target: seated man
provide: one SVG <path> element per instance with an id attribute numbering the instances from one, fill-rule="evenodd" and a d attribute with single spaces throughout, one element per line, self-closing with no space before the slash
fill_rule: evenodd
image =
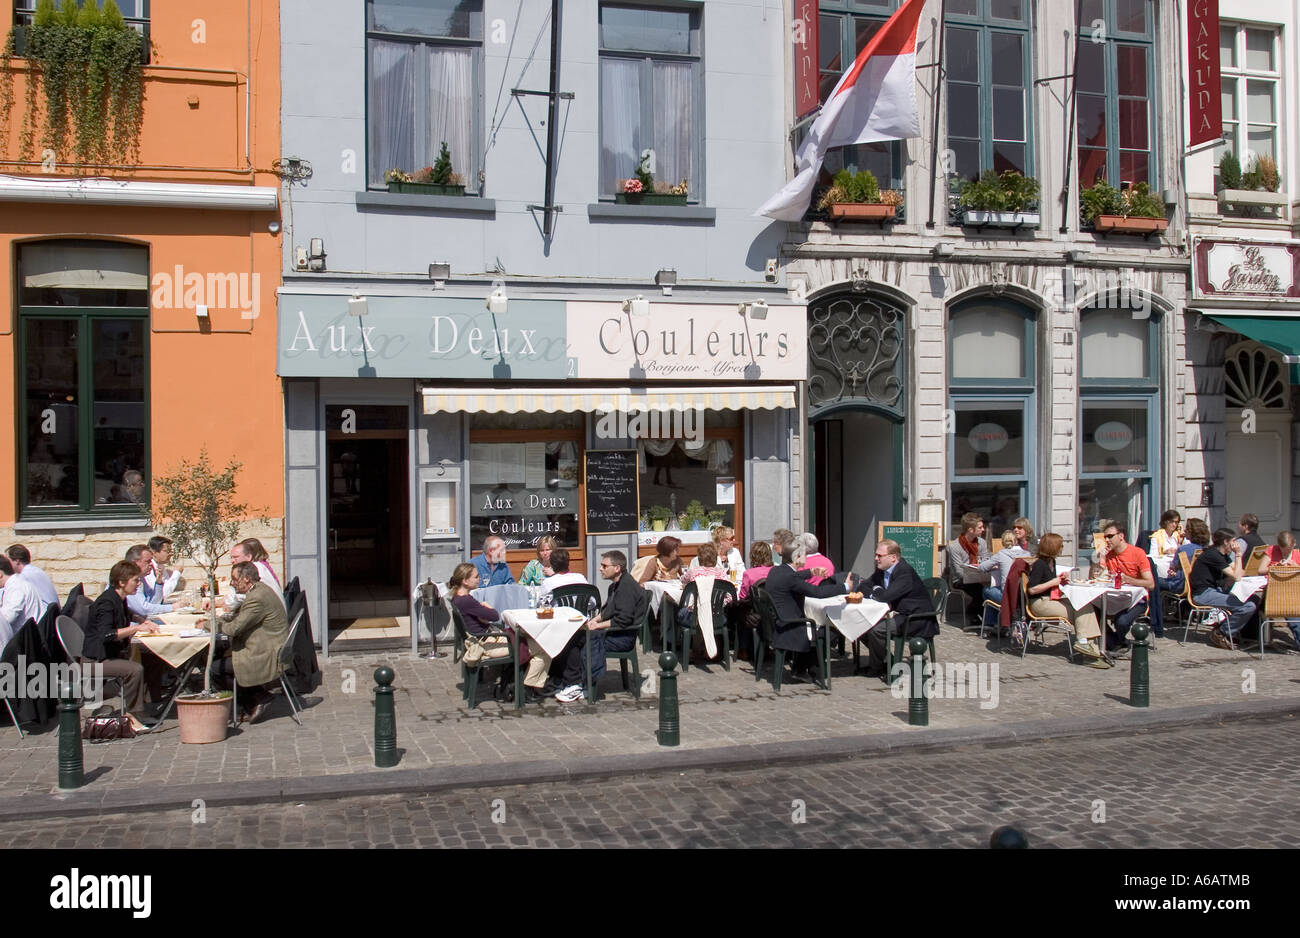
<path id="1" fill-rule="evenodd" d="M 985 539 L 986 525 L 981 516 L 973 512 L 968 512 L 961 517 L 961 534 L 957 540 L 947 543 L 947 572 L 950 585 L 967 597 L 965 613 L 968 624 L 978 627 L 982 619 L 983 587 L 981 583 L 964 582 L 963 567 L 978 567 L 992 555 Z"/>
<path id="2" fill-rule="evenodd" d="M 170 604 L 153 601 L 147 593 L 143 575 L 139 580 L 139 585 L 136 591 L 127 596 L 128 612 L 135 622 L 143 622 L 149 617 L 172 612 L 174 607 Z M 138 544 L 130 547 L 125 556 L 125 561 L 133 564 L 142 571 L 152 570 L 153 555 L 146 545 Z"/>
<path id="3" fill-rule="evenodd" d="M 172 554 L 172 542 L 168 537 L 154 536 L 149 539 L 147 546 L 153 558 L 149 568 L 145 569 L 143 579 L 147 601 L 158 603 L 164 602 L 167 596 L 175 591 L 184 568 L 180 563 L 174 568 L 168 568 Z"/>
<path id="4" fill-rule="evenodd" d="M 32 581 L 17 574 L 8 556 L 0 554 L 0 631 L 0 651 L 26 623 L 29 618 L 39 622 L 49 604 L 42 601 Z"/>
<path id="5" fill-rule="evenodd" d="M 562 689 L 555 694 L 557 701 L 570 702 L 584 699 L 585 658 L 583 650 L 592 655 L 592 674 L 594 682 L 604 672 L 604 655 L 609 652 L 627 651 L 634 647 L 638 637 L 638 629 L 646 614 L 649 601 L 648 593 L 627 573 L 627 557 L 620 551 L 609 551 L 602 554 L 600 568 L 601 576 L 610 582 L 607 598 L 597 617 L 587 620 L 558 662 L 563 661 L 563 670 L 560 682 Z"/>
<path id="6" fill-rule="evenodd" d="M 765 585 L 777 614 L 778 624 L 804 618 L 803 601 L 806 597 L 824 598 L 844 594 L 852 589 L 853 577 L 850 573 L 844 586 L 832 580 L 814 586 L 810 581 L 813 576 L 825 575 L 825 568 L 812 568 L 800 571 L 794 568 L 801 544 L 789 529 L 778 529 L 773 536 L 773 555 L 781 560 L 766 577 Z M 797 624 L 779 629 L 773 637 L 773 647 L 794 653 L 792 669 L 796 679 L 816 683 L 821 680 L 820 666 L 806 626 Z"/>
<path id="7" fill-rule="evenodd" d="M 552 550 L 549 558 L 553 574 L 542 581 L 541 588 L 544 593 L 552 593 L 557 587 L 576 584 L 588 584 L 587 578 L 582 574 L 570 571 L 570 559 L 568 551 L 561 547 L 557 547 Z"/>
<path id="8" fill-rule="evenodd" d="M 886 674 L 887 642 L 906 628 L 905 637 L 909 639 L 914 637 L 931 638 L 939 633 L 937 615 L 925 618 L 906 626 L 907 616 L 935 612 L 930 594 L 913 567 L 901 558 L 901 546 L 895 541 L 886 539 L 879 542 L 875 551 L 876 570 L 870 580 L 871 587 L 870 598 L 890 606 L 892 612 L 865 635 L 870 655 L 866 672 L 870 676 L 882 677 L 888 680 L 891 676 Z"/>
<path id="9" fill-rule="evenodd" d="M 48 575 L 39 567 L 32 562 L 30 552 L 24 545 L 16 544 L 9 547 L 6 552 L 13 566 L 15 572 L 33 585 L 41 601 L 47 604 L 56 604 L 60 602 L 57 592 Z"/>
<path id="10" fill-rule="evenodd" d="M 231 639 L 229 656 L 218 658 L 212 667 L 213 683 L 230 690 L 232 675 L 247 695 L 242 697 L 249 722 L 256 723 L 263 719 L 272 699 L 268 688 L 278 682 L 280 671 L 278 654 L 288 635 L 289 625 L 282 597 L 277 599 L 275 589 L 261 582 L 258 570 L 254 563 L 246 561 L 236 564 L 232 570 L 231 580 L 234 587 L 245 598 L 234 615 L 221 617 L 221 631 Z"/>
<path id="11" fill-rule="evenodd" d="M 1150 563 L 1146 554 L 1134 545 L 1129 545 L 1126 540 L 1126 525 L 1122 522 L 1111 522 L 1103 528 L 1102 534 L 1109 548 L 1102 559 L 1110 575 L 1120 574 L 1123 585 L 1140 586 L 1149 591 L 1154 589 L 1156 584 Z M 1112 618 L 1106 639 L 1106 650 L 1113 656 L 1117 653 L 1122 654 L 1128 645 L 1126 636 L 1133 622 L 1138 618 L 1147 614 L 1149 606 L 1148 599 L 1145 598 Z"/>
<path id="12" fill-rule="evenodd" d="M 1210 633 L 1209 644 L 1228 650 L 1233 647 L 1230 638 L 1235 638 L 1255 615 L 1258 608 L 1252 600 L 1242 601 L 1230 594 L 1233 583 L 1244 576 L 1243 567 L 1244 559 L 1240 553 L 1233 553 L 1238 541 L 1231 529 L 1221 527 L 1212 534 L 1211 543 L 1195 561 L 1190 574 L 1190 590 L 1192 598 L 1199 605 L 1216 607 L 1225 611 L 1226 621 Z"/>
<path id="13" fill-rule="evenodd" d="M 516 581 L 506 561 L 506 547 L 503 539 L 494 535 L 485 539 L 482 554 L 471 559 L 471 563 L 479 570 L 480 588 L 497 585 L 512 584 Z"/>

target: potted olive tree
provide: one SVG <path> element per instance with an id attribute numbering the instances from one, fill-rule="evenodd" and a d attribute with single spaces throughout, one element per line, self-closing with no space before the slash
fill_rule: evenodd
<path id="1" fill-rule="evenodd" d="M 1100 177 L 1093 186 L 1080 194 L 1083 221 L 1091 223 L 1095 231 L 1122 234 L 1138 234 L 1147 237 L 1165 230 L 1168 225 L 1164 205 L 1145 182 L 1140 182 L 1123 191 L 1117 190 Z"/>
<path id="2" fill-rule="evenodd" d="M 235 501 L 236 477 L 241 464 L 233 460 L 221 471 L 212 467 L 205 448 L 194 463 L 182 459 L 173 474 L 154 477 L 153 526 L 172 541 L 176 555 L 190 557 L 201 568 L 212 603 L 209 618 L 209 663 L 215 660 L 219 625 L 216 614 L 217 569 L 239 537 L 240 524 L 249 512 L 248 506 Z M 198 694 L 178 696 L 177 707 L 182 742 L 208 743 L 225 740 L 233 694 L 229 691 L 213 691 L 209 667 L 205 672 L 204 690 Z"/>

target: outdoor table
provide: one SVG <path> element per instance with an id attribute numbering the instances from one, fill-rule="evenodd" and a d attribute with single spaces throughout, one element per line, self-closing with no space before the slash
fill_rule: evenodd
<path id="1" fill-rule="evenodd" d="M 1148 599 L 1148 591 L 1141 586 L 1125 585 L 1119 588 L 1114 588 L 1112 580 L 1071 582 L 1061 588 L 1062 595 L 1076 612 L 1091 604 L 1099 604 L 1103 620 L 1108 620 L 1111 616 L 1130 609 L 1144 599 Z"/>
<path id="2" fill-rule="evenodd" d="M 1234 585 L 1230 593 L 1244 603 L 1251 596 L 1265 587 L 1268 581 L 1267 576 L 1246 576 L 1239 579 Z"/>
<path id="3" fill-rule="evenodd" d="M 533 644 L 553 660 L 560 655 L 587 618 L 581 611 L 565 606 L 555 606 L 553 619 L 542 619 L 537 616 L 535 609 L 513 609 L 502 612 L 502 621 L 508 626 L 515 628 L 516 633 L 523 632 Z"/>
<path id="4" fill-rule="evenodd" d="M 192 674 L 198 667 L 193 660 L 210 647 L 210 632 L 198 630 L 199 624 L 208 622 L 209 613 L 203 612 L 193 614 L 173 612 L 156 617 L 164 623 L 161 627 L 152 622 L 146 623 L 161 633 L 157 635 L 136 635 L 131 638 L 132 659 L 139 661 L 142 647 L 166 663 L 177 678 L 175 688 L 169 697 L 154 726 L 160 725 L 166 718 L 176 698 L 184 689 Z"/>
<path id="5" fill-rule="evenodd" d="M 540 587 L 528 587 L 515 583 L 475 588 L 469 592 L 474 599 L 495 609 L 523 608 L 528 606 L 530 597 L 535 603 L 541 594 Z"/>
<path id="6" fill-rule="evenodd" d="M 844 595 L 825 598 L 805 597 L 804 602 L 805 616 L 816 624 L 833 626 L 852 644 L 889 614 L 890 608 L 887 604 L 865 597 L 857 604 L 849 604 Z"/>

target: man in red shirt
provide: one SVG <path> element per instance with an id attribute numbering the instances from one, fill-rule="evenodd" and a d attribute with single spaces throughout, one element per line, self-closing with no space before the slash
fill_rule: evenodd
<path id="1" fill-rule="evenodd" d="M 1105 565 L 1112 577 L 1118 572 L 1124 585 L 1140 586 L 1149 591 L 1155 588 L 1155 580 L 1147 555 L 1140 549 L 1127 543 L 1125 523 L 1111 522 L 1102 530 L 1108 549 L 1104 557 Z M 1129 609 L 1113 617 L 1107 637 L 1107 651 L 1112 657 L 1124 655 L 1128 649 L 1126 636 L 1133 622 L 1138 618 L 1147 614 L 1149 599 L 1142 599 Z"/>

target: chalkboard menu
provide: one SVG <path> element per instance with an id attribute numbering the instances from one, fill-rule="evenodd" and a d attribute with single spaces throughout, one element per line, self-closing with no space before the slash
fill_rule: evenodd
<path id="1" fill-rule="evenodd" d="M 938 525 L 932 522 L 879 522 L 879 540 L 891 539 L 900 545 L 902 559 L 908 562 L 917 572 L 922 579 L 938 576 Z"/>
<path id="2" fill-rule="evenodd" d="M 585 485 L 587 534 L 637 533 L 639 526 L 639 479 L 637 451 L 633 450 L 588 450 L 585 455 Z"/>

